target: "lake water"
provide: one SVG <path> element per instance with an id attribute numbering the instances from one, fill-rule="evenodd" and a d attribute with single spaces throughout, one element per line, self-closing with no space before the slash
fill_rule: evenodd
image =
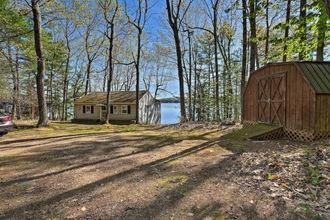
<path id="1" fill-rule="evenodd" d="M 162 103 L 161 106 L 161 124 L 172 124 L 179 123 L 180 121 L 180 103 Z"/>

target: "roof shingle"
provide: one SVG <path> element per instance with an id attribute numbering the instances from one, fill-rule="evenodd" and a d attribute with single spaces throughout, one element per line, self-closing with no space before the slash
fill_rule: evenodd
<path id="1" fill-rule="evenodd" d="M 136 101 L 136 92 L 134 91 L 111 91 L 110 94 L 110 102 L 113 103 L 135 103 Z M 107 96 L 107 92 L 93 92 L 76 100 L 75 103 L 86 103 L 84 104 L 91 103 L 106 103 Z M 148 92 L 145 90 L 143 91 L 139 91 L 139 99 L 140 99 Z"/>

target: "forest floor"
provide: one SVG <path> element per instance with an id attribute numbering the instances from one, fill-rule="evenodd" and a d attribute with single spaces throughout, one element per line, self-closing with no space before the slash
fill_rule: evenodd
<path id="1" fill-rule="evenodd" d="M 48 128 L 36 128 L 29 125 L 17 123 L 18 128 L 0 138 L 0 219 L 65 219 L 162 220 L 166 220 L 257 219 L 330 219 L 330 139 L 310 143 L 293 141 L 285 139 L 258 141 L 237 141 L 224 138 L 225 134 L 239 128 L 239 126 L 223 126 L 212 124 L 185 124 L 148 126 L 144 125 L 85 125 L 68 123 L 52 122 Z"/>

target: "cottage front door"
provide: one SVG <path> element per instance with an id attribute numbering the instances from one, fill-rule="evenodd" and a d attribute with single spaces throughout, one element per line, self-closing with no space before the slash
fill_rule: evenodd
<path id="1" fill-rule="evenodd" d="M 285 108 L 286 74 L 284 73 L 261 77 L 257 79 L 258 83 L 258 94 L 257 98 L 258 106 L 258 121 L 270 124 L 274 124 L 278 125 L 283 126 L 285 122 Z"/>

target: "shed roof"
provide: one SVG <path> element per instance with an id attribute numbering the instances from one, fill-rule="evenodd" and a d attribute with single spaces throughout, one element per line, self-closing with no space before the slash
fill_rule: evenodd
<path id="1" fill-rule="evenodd" d="M 110 93 L 110 97 L 111 103 L 135 103 L 136 101 L 136 92 L 134 91 L 111 91 Z M 82 97 L 75 101 L 76 104 L 83 103 L 106 103 L 107 97 L 107 92 L 94 92 Z M 139 100 L 148 92 L 145 90 L 141 91 L 139 91 Z"/>
<path id="2" fill-rule="evenodd" d="M 303 62 L 297 62 L 297 64 L 306 77 L 308 79 L 316 93 L 321 94 L 330 94 L 330 62 L 318 62 L 307 61 Z"/>

